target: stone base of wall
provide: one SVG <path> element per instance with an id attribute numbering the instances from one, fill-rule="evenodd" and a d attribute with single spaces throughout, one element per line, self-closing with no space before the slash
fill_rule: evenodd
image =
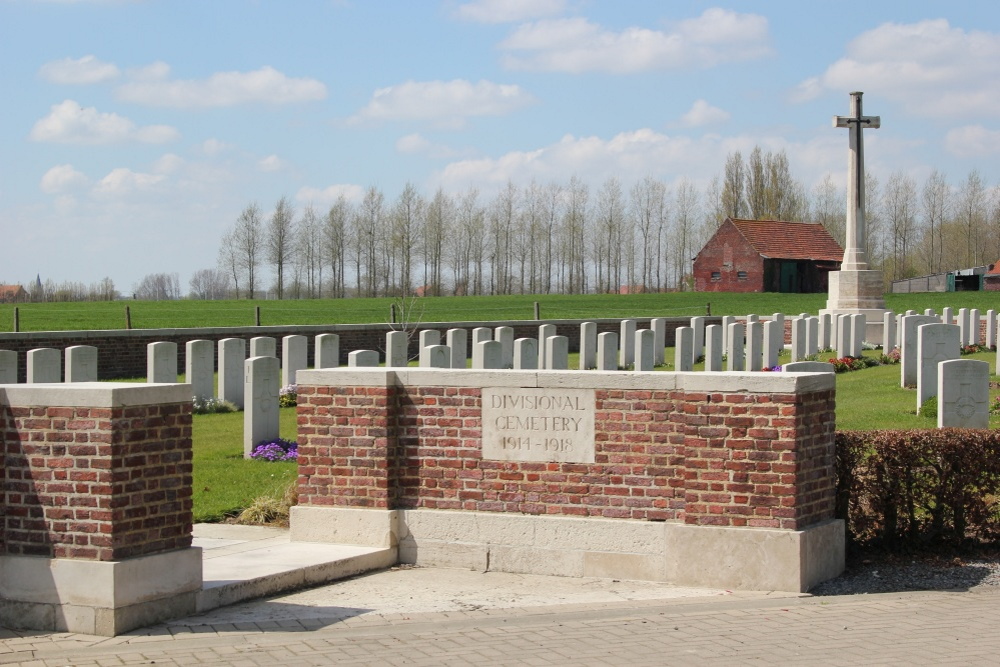
<path id="1" fill-rule="evenodd" d="M 833 519 L 799 531 L 688 525 L 677 522 L 658 522 L 614 519 L 535 516 L 497 513 L 437 510 L 391 510 L 320 507 L 294 507 L 291 522 L 293 540 L 333 542 L 371 546 L 397 546 L 399 562 L 428 566 L 469 568 L 475 570 L 580 577 L 599 577 L 668 582 L 685 586 L 802 592 L 843 572 L 845 540 L 844 522 Z"/>
<path id="2" fill-rule="evenodd" d="M 197 596 L 202 584 L 202 557 L 200 548 L 193 547 L 164 553 L 116 561 L 94 561 L 6 555 L 0 557 L 0 590 L 4 591 L 0 605 L 0 626 L 58 632 L 71 632 L 105 636 L 115 636 L 137 628 L 195 613 Z"/>

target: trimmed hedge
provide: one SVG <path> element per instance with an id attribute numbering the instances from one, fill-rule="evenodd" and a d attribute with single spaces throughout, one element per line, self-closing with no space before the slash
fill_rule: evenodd
<path id="1" fill-rule="evenodd" d="M 846 521 L 848 539 L 852 544 L 897 549 L 944 543 L 953 544 L 994 540 L 1000 537 L 1000 504 L 1000 431 L 980 429 L 930 429 L 914 430 L 838 431 L 835 436 L 838 474 L 836 517 Z"/>

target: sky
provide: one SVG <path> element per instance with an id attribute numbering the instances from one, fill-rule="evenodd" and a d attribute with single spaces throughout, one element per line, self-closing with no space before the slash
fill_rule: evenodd
<path id="1" fill-rule="evenodd" d="M 850 91 L 864 91 L 864 114 L 881 116 L 881 128 L 865 132 L 866 168 L 883 180 L 899 171 L 921 182 L 935 169 L 957 187 L 974 168 L 991 187 L 1000 181 L 1000 4 L 984 0 L 947 3 L 905 0 L 843 5 L 796 1 L 581 0 L 0 0 L 0 283 L 44 280 L 92 283 L 108 277 L 126 294 L 146 273 L 178 273 L 183 292 L 193 271 L 215 267 L 220 238 L 249 203 L 257 202 L 266 216 L 284 195 L 300 213 L 309 204 L 322 214 L 340 194 L 358 202 L 367 187 L 379 187 L 390 204 L 409 182 L 428 197 L 438 189 L 457 194 L 474 187 L 487 199 L 507 183 L 567 183 L 574 175 L 595 191 L 610 177 L 627 186 L 649 175 L 673 185 L 684 179 L 704 189 L 734 151 L 786 151 L 793 175 L 810 191 L 828 175 L 843 185 L 847 169 L 847 131 L 832 127 L 833 115 L 848 115 Z"/>

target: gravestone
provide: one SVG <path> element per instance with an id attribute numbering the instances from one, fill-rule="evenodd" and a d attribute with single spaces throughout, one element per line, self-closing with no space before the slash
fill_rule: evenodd
<path id="1" fill-rule="evenodd" d="M 650 321 L 650 328 L 654 333 L 654 365 L 661 366 L 665 364 L 666 328 L 667 321 L 666 318 L 652 318 Z"/>
<path id="2" fill-rule="evenodd" d="M 446 345 L 433 345 L 421 349 L 420 366 L 426 368 L 437 368 L 446 369 L 450 368 L 451 360 L 451 353 L 450 348 Z"/>
<path id="3" fill-rule="evenodd" d="M 436 330 L 421 330 L 419 333 L 419 348 L 422 349 L 431 346 L 440 344 L 441 340 L 441 331 L 434 329 Z"/>
<path id="4" fill-rule="evenodd" d="M 551 324 L 544 324 L 539 326 L 538 333 L 538 347 L 539 361 L 538 359 L 539 368 L 547 368 L 546 359 L 546 346 L 545 342 L 548 338 L 556 335 L 557 331 L 556 327 Z"/>
<path id="5" fill-rule="evenodd" d="M 694 344 L 694 329 L 691 327 L 680 327 L 675 330 L 675 345 L 674 370 L 680 372 L 691 371 L 693 366 L 691 360 L 691 350 Z"/>
<path id="6" fill-rule="evenodd" d="M 409 362 L 409 355 L 408 351 L 409 337 L 406 331 L 390 331 L 386 333 L 386 367 L 399 368 L 407 367 Z M 421 355 L 426 348 L 421 348 Z M 421 366 L 423 366 L 423 358 L 421 357 Z"/>
<path id="7" fill-rule="evenodd" d="M 185 347 L 185 382 L 191 385 L 191 395 L 200 400 L 208 399 L 214 397 L 214 362 L 214 353 L 212 341 L 199 339 L 186 342 Z"/>
<path id="8" fill-rule="evenodd" d="M 783 348 L 783 344 L 784 346 L 783 336 L 785 320 L 785 316 L 782 312 L 777 312 L 772 314 L 771 321 L 777 323 L 782 334 L 782 339 L 781 344 Z"/>
<path id="9" fill-rule="evenodd" d="M 300 335 L 289 335 L 282 338 L 282 386 L 295 385 L 297 372 L 307 368 L 308 362 L 308 337 Z"/>
<path id="10" fill-rule="evenodd" d="M 736 317 L 728 315 L 721 318 L 722 346 L 722 350 L 728 349 L 729 341 L 729 326 L 736 322 Z"/>
<path id="11" fill-rule="evenodd" d="M 472 369 L 498 369 L 502 368 L 502 344 L 498 341 L 488 340 L 477 343 L 473 348 L 472 365 Z"/>
<path id="12" fill-rule="evenodd" d="M 244 407 L 244 458 L 249 458 L 255 447 L 263 441 L 274 439 L 279 436 L 279 414 L 278 405 L 280 374 L 278 358 L 271 356 L 248 358 L 244 364 L 245 390 L 246 403 Z"/>
<path id="13" fill-rule="evenodd" d="M 993 309 L 989 309 L 986 314 L 985 325 L 985 345 L 991 348 L 996 347 L 997 343 L 997 332 L 996 311 Z"/>
<path id="14" fill-rule="evenodd" d="M 746 370 L 753 371 L 761 371 L 763 367 L 763 323 L 758 321 L 748 323 L 746 339 Z"/>
<path id="15" fill-rule="evenodd" d="M 634 348 L 636 325 L 636 320 L 626 319 L 621 321 L 619 339 L 620 346 L 619 355 L 619 366 L 625 370 L 634 364 Z"/>
<path id="16" fill-rule="evenodd" d="M 958 309 L 957 323 L 960 329 L 960 345 L 967 345 L 971 335 L 970 330 L 970 326 L 969 309 L 963 307 Z"/>
<path id="17" fill-rule="evenodd" d="M 500 368 L 509 369 L 513 367 L 513 354 L 514 328 L 507 326 L 501 326 L 494 329 L 494 340 L 501 343 L 501 364 Z"/>
<path id="18" fill-rule="evenodd" d="M 17 355 L 16 351 L 6 350 L 0 350 L 0 384 L 13 384 L 17 383 L 18 374 Z"/>
<path id="19" fill-rule="evenodd" d="M 940 323 L 937 317 L 917 315 L 906 315 L 901 318 L 900 328 L 901 342 L 900 347 L 901 387 L 916 387 L 919 361 L 917 346 L 917 328 L 925 324 Z"/>
<path id="20" fill-rule="evenodd" d="M 786 364 L 782 367 L 782 372 L 826 372 L 835 373 L 834 365 L 828 362 L 812 361 L 800 361 Z"/>
<path id="21" fill-rule="evenodd" d="M 597 370 L 611 371 L 618 370 L 618 343 L 617 334 L 613 332 L 606 332 L 598 334 L 597 362 Z"/>
<path id="22" fill-rule="evenodd" d="M 348 367 L 378 367 L 379 363 L 379 356 L 377 351 L 369 350 L 356 350 L 348 353 Z"/>
<path id="23" fill-rule="evenodd" d="M 65 382 L 69 383 L 76 382 L 96 382 L 98 378 L 98 350 L 95 346 L 78 345 L 65 348 Z"/>
<path id="24" fill-rule="evenodd" d="M 806 318 L 806 352 L 807 356 L 816 355 L 819 351 L 819 318 L 810 316 Z"/>
<path id="25" fill-rule="evenodd" d="M 865 341 L 866 325 L 866 316 L 863 314 L 855 314 L 850 316 L 851 320 L 852 346 L 853 353 L 849 356 L 856 357 L 862 357 L 863 343 Z"/>
<path id="26" fill-rule="evenodd" d="M 807 327 L 806 320 L 801 317 L 797 317 L 791 321 L 791 362 L 804 360 L 807 355 Z"/>
<path id="27" fill-rule="evenodd" d="M 852 356 L 853 346 L 852 326 L 851 315 L 841 315 L 837 317 L 837 357 L 840 358 Z"/>
<path id="28" fill-rule="evenodd" d="M 970 329 L 969 345 L 976 345 L 980 344 L 981 340 L 980 332 L 981 328 L 980 324 L 981 324 L 980 312 L 978 308 L 972 308 L 969 313 Z"/>
<path id="29" fill-rule="evenodd" d="M 314 367 L 318 369 L 339 367 L 340 360 L 339 349 L 339 334 L 320 334 L 315 337 L 315 350 Z"/>
<path id="30" fill-rule="evenodd" d="M 538 361 L 537 340 L 533 338 L 519 338 L 514 341 L 514 351 L 513 366 L 515 370 L 537 370 L 538 366 Z M 595 353 L 594 355 L 596 363 L 596 339 L 595 342 Z"/>
<path id="31" fill-rule="evenodd" d="M 244 364 L 246 357 L 246 341 L 241 338 L 225 338 L 218 341 L 218 395 L 220 399 L 231 402 L 241 410 L 244 406 Z"/>
<path id="32" fill-rule="evenodd" d="M 728 345 L 726 352 L 727 356 L 727 371 L 743 371 L 745 366 L 744 353 L 744 324 L 735 322 L 729 326 Z"/>
<path id="33" fill-rule="evenodd" d="M 956 359 L 940 363 L 938 371 L 938 413 L 937 424 L 939 428 L 951 427 L 984 429 L 989 428 L 989 389 L 990 367 L 987 361 Z"/>
<path id="34" fill-rule="evenodd" d="M 545 342 L 546 348 L 546 370 L 564 370 L 568 369 L 568 337 L 557 335 L 548 337 Z"/>
<path id="35" fill-rule="evenodd" d="M 250 348 L 249 357 L 258 357 L 262 356 L 273 357 L 277 358 L 276 349 L 276 339 L 272 337 L 260 336 L 262 337 L 254 337 L 250 339 Z"/>
<path id="36" fill-rule="evenodd" d="M 467 368 L 468 346 L 468 333 L 466 329 L 460 328 L 452 328 L 447 331 L 446 342 L 451 352 L 451 368 L 463 369 Z"/>
<path id="37" fill-rule="evenodd" d="M 832 314 L 826 313 L 831 317 L 829 334 L 830 338 L 830 349 L 834 351 L 839 351 L 839 338 L 838 334 L 840 325 L 839 321 L 842 316 L 838 314 Z"/>
<path id="38" fill-rule="evenodd" d="M 654 368 L 654 347 L 655 333 L 650 329 L 641 329 L 636 332 L 635 337 L 635 350 L 634 371 L 652 371 Z"/>
<path id="39" fill-rule="evenodd" d="M 772 368 L 778 365 L 780 352 L 783 348 L 784 333 L 782 324 L 772 319 L 773 320 L 764 323 L 763 334 L 763 366 L 767 368 Z"/>
<path id="40" fill-rule="evenodd" d="M 932 308 L 928 308 L 924 310 L 924 315 L 931 316 L 936 316 L 936 312 Z"/>
<path id="41" fill-rule="evenodd" d="M 177 383 L 178 355 L 176 342 L 155 342 L 147 345 L 147 383 Z"/>
<path id="42" fill-rule="evenodd" d="M 691 317 L 690 324 L 693 331 L 691 355 L 692 355 L 691 362 L 692 366 L 698 362 L 698 360 L 703 354 L 705 334 L 704 331 L 706 320 L 704 316 Z"/>
<path id="43" fill-rule="evenodd" d="M 917 355 L 919 359 L 917 381 L 917 410 L 919 410 L 924 402 L 936 394 L 938 387 L 938 364 L 943 361 L 958 359 L 960 355 L 961 339 L 961 327 L 954 325 L 931 323 L 917 327 Z"/>
<path id="44" fill-rule="evenodd" d="M 896 316 L 891 312 L 886 312 L 883 317 L 883 335 L 882 346 L 884 354 L 888 354 L 896 345 Z"/>
<path id="45" fill-rule="evenodd" d="M 593 322 L 583 322 L 580 327 L 580 345 L 579 364 L 580 370 L 589 370 L 595 368 L 597 364 L 597 325 Z"/>
<path id="46" fill-rule="evenodd" d="M 944 307 L 942 310 L 941 323 L 946 324 L 953 324 L 953 311 L 952 307 Z"/>
<path id="47" fill-rule="evenodd" d="M 708 325 L 706 329 L 705 371 L 718 372 L 722 372 L 723 340 L 723 327 L 720 325 Z"/>
<path id="48" fill-rule="evenodd" d="M 831 341 L 832 333 L 832 319 L 830 313 L 821 313 L 819 316 L 818 339 L 818 348 L 823 351 L 833 349 L 833 345 Z"/>

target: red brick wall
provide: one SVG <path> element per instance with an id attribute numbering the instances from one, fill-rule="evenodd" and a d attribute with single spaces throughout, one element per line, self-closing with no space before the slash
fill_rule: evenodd
<path id="1" fill-rule="evenodd" d="M 731 222 L 726 220 L 694 260 L 693 269 L 696 292 L 763 292 L 764 268 L 763 258 L 754 250 Z M 714 283 L 711 278 L 712 272 L 720 272 L 720 280 Z M 738 274 L 741 270 L 747 273 L 747 280 L 739 280 Z"/>
<path id="2" fill-rule="evenodd" d="M 0 407 L 0 425 L 5 453 L 3 482 L 6 497 L 2 535 L 6 553 L 14 554 L 107 561 L 174 550 L 191 545 L 192 497 L 191 403 L 120 408 L 48 407 Z"/>
<path id="3" fill-rule="evenodd" d="M 595 463 L 520 462 L 484 460 L 481 455 L 481 389 L 465 387 L 320 387 L 299 385 L 299 504 L 394 508 L 423 508 L 660 520 L 682 520 L 692 524 L 800 529 L 834 516 L 833 392 L 799 395 L 773 394 L 705 394 L 657 390 L 596 390 Z"/>

